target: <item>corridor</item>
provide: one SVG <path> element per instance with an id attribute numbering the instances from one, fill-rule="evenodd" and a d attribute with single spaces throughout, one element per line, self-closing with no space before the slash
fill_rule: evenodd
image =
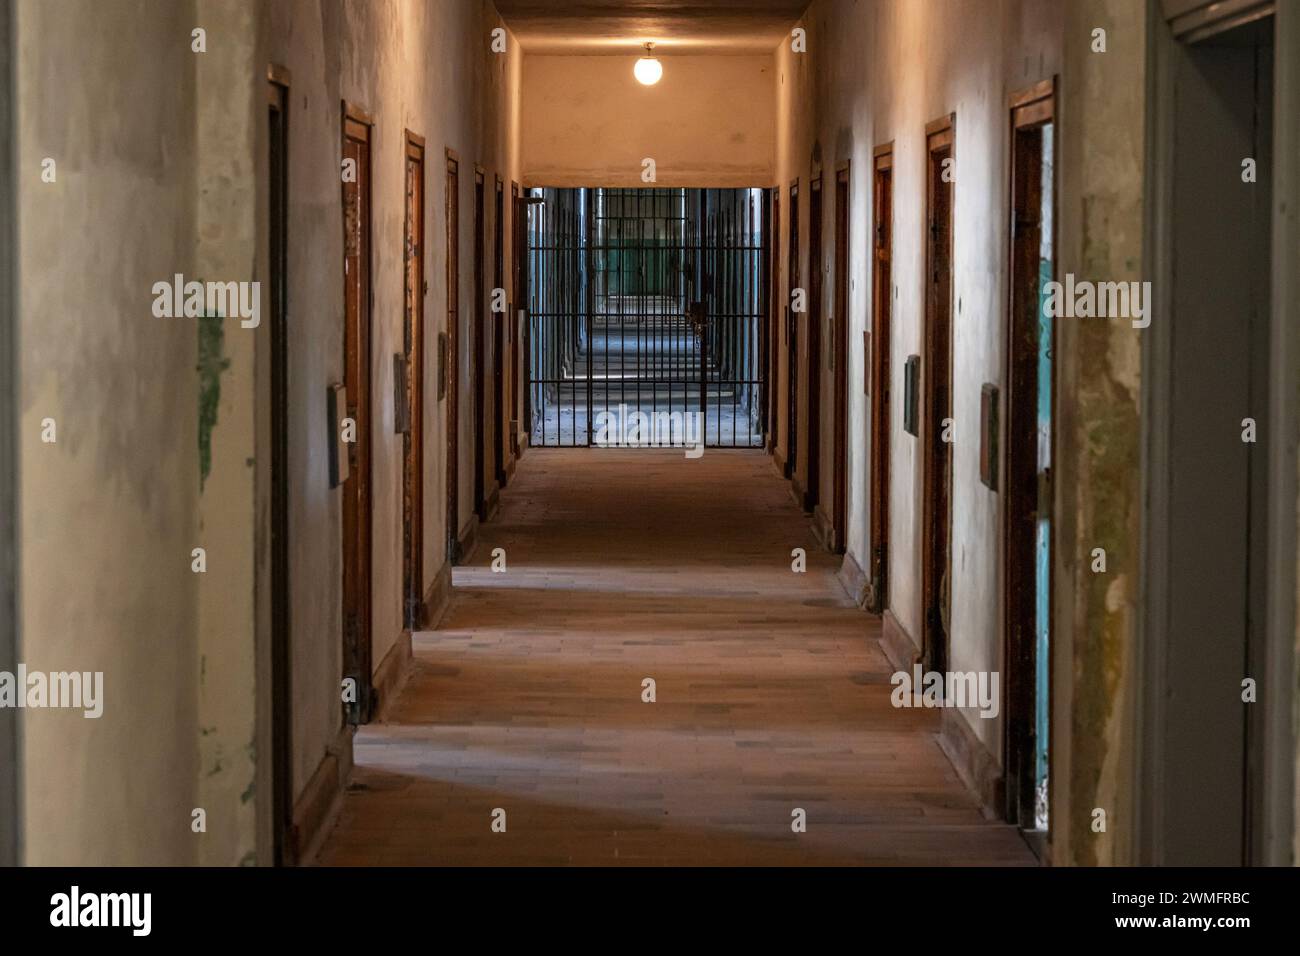
<path id="1" fill-rule="evenodd" d="M 319 862 L 334 865 L 385 864 L 495 865 L 1028 864 L 1034 859 L 1014 827 L 985 821 L 937 743 L 938 711 L 892 708 L 889 665 L 878 645 L 879 621 L 867 623 L 836 581 L 837 559 L 818 548 L 788 490 L 761 452 L 711 451 L 695 462 L 669 451 L 579 451 L 530 450 L 469 562 L 455 571 L 455 597 L 438 630 L 415 635 L 412 673 L 386 722 L 363 727 L 354 740 L 356 771 Z M 791 571 L 793 548 L 808 552 L 807 573 Z M 806 833 L 791 832 L 793 809 L 806 810 Z M 655 679 L 655 703 L 642 703 L 642 680 Z M 506 810 L 506 833 L 492 832 L 492 812 Z M 490 571 L 492 552 L 505 550 L 506 572 Z"/>

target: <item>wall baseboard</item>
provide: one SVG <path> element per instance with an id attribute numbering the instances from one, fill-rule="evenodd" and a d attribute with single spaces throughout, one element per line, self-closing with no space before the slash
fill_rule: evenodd
<path id="1" fill-rule="evenodd" d="M 1001 819 L 1004 802 L 1004 779 L 996 757 L 990 753 L 974 732 L 959 709 L 945 706 L 941 711 L 939 744 L 963 782 L 975 795 L 986 819 Z"/>
<path id="2" fill-rule="evenodd" d="M 353 726 L 343 725 L 294 805 L 293 812 L 293 829 L 289 836 L 291 860 L 300 865 L 311 865 L 325 841 L 339 812 L 353 764 Z"/>
<path id="3" fill-rule="evenodd" d="M 890 663 L 895 669 L 910 671 L 913 665 L 921 659 L 921 648 L 910 636 L 891 610 L 886 609 L 882 616 L 882 634 L 880 640 L 881 647 Z"/>
<path id="4" fill-rule="evenodd" d="M 406 679 L 409 675 L 412 656 L 412 639 L 410 631 L 404 629 L 376 668 L 372 680 L 373 691 L 377 698 L 377 705 L 372 716 L 372 721 L 385 721 Z"/>
<path id="5" fill-rule="evenodd" d="M 498 513 L 500 500 L 500 485 L 495 485 L 486 499 L 484 506 L 484 517 L 480 520 L 485 521 L 491 521 Z"/>
<path id="6" fill-rule="evenodd" d="M 449 606 L 452 595 L 451 563 L 444 561 L 428 591 L 424 601 L 422 630 L 435 630 Z"/>
<path id="7" fill-rule="evenodd" d="M 837 579 L 851 600 L 861 609 L 865 609 L 869 582 L 865 573 L 856 561 L 852 553 L 846 550 L 839 570 L 836 575 Z"/>
<path id="8" fill-rule="evenodd" d="M 472 514 L 458 536 L 459 563 L 466 563 L 471 559 L 478 542 L 479 519 L 477 514 Z"/>

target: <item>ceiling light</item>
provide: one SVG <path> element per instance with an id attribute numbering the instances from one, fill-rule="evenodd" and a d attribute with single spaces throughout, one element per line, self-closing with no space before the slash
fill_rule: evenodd
<path id="1" fill-rule="evenodd" d="M 638 59 L 634 67 L 634 76 L 641 84 L 649 86 L 658 82 L 663 75 L 663 67 L 659 60 L 652 55 L 653 49 L 653 43 L 645 43 L 647 56 Z"/>

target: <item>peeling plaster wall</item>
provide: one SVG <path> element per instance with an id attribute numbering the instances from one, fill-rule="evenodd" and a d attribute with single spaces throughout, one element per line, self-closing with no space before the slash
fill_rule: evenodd
<path id="1" fill-rule="evenodd" d="M 425 275 L 425 457 L 424 588 L 426 592 L 445 563 L 445 401 L 437 399 L 437 334 L 446 329 L 445 150 L 450 146 L 460 157 L 459 470 L 460 525 L 469 522 L 473 507 L 473 405 L 470 387 L 475 161 L 486 167 L 486 279 L 491 282 L 492 184 L 498 171 L 507 185 L 519 176 L 513 132 L 518 121 L 519 47 L 510 35 L 505 55 L 490 52 L 491 30 L 501 24 L 490 4 L 386 0 L 364 3 L 271 1 L 265 58 L 291 71 L 289 126 L 289 366 L 292 625 L 294 752 L 293 792 L 296 799 L 329 751 L 339 746 L 342 718 L 338 691 L 341 672 L 341 496 L 329 486 L 325 388 L 343 378 L 342 206 L 339 169 L 342 100 L 352 102 L 372 115 L 372 323 L 371 364 L 373 525 L 372 618 L 373 662 L 377 667 L 402 634 L 401 560 L 402 440 L 394 431 L 392 355 L 403 348 L 404 130 L 425 136 Z"/>
<path id="2" fill-rule="evenodd" d="M 195 5 L 188 1 L 143 4 L 127 0 L 21 0 L 17 3 L 20 329 L 20 545 L 21 659 L 33 671 L 104 671 L 103 717 L 88 720 L 75 710 L 27 710 L 22 731 L 26 863 L 42 865 L 177 865 L 198 862 L 199 841 L 189 828 L 198 781 L 198 585 L 189 560 L 197 539 L 199 484 L 195 320 L 154 318 L 152 283 L 195 269 L 196 93 L 190 38 Z M 57 161 L 57 182 L 40 181 L 44 157 Z M 56 420 L 57 443 L 41 442 L 42 420 Z"/>
<path id="3" fill-rule="evenodd" d="M 220 351 L 199 362 L 199 393 L 217 398 L 206 475 L 202 478 L 197 542 L 207 553 L 207 571 L 199 577 L 199 656 L 196 667 L 199 690 L 199 803 L 207 814 L 207 832 L 197 837 L 202 865 L 238 865 L 257 861 L 257 701 L 260 681 L 270 682 L 269 661 L 257 659 L 255 573 L 258 541 L 255 484 L 259 468 L 269 469 L 269 460 L 258 455 L 254 420 L 256 358 L 269 329 L 244 328 L 237 316 L 209 320 L 220 333 Z M 196 277 L 208 281 L 261 282 L 262 319 L 265 324 L 271 303 L 264 270 L 258 268 L 258 147 L 263 143 L 265 67 L 257 56 L 257 4 L 198 0 L 195 23 L 206 31 L 206 53 L 193 55 L 196 71 L 197 188 Z"/>
<path id="4" fill-rule="evenodd" d="M 953 478 L 951 667 L 956 670 L 1001 670 L 1000 498 L 979 481 L 980 391 L 986 381 L 1005 391 L 1009 96 L 1061 71 L 1062 12 L 1054 0 L 963 0 L 940 5 L 909 0 L 816 0 L 799 24 L 807 30 L 807 53 L 793 53 L 788 41 L 777 49 L 777 181 L 782 188 L 781 274 L 786 275 L 790 180 L 800 179 L 801 284 L 808 288 L 808 242 L 823 243 L 820 501 L 832 500 L 834 374 L 827 364 L 834 282 L 835 171 L 842 162 L 850 161 L 848 549 L 861 568 L 869 568 L 869 411 L 863 391 L 862 333 L 870 320 L 873 147 L 893 141 L 894 161 L 891 460 L 888 606 L 915 643 L 920 641 L 921 442 L 901 429 L 904 362 L 910 354 L 921 354 L 924 305 L 925 125 L 951 112 L 956 113 L 953 263 Z M 975 735 L 1000 763 L 1003 720 L 980 718 L 974 709 L 963 712 Z M 819 172 L 822 178 L 823 234 L 809 237 L 809 182 Z M 807 409 L 807 354 L 799 373 L 801 415 Z M 786 404 L 780 400 L 778 448 L 785 448 Z M 779 389 L 789 376 L 782 349 Z"/>
<path id="5" fill-rule="evenodd" d="M 1058 324 L 1057 467 L 1055 486 L 1058 538 L 1055 553 L 1053 756 L 1054 862 L 1124 865 L 1134 851 L 1132 774 L 1135 619 L 1140 551 L 1140 381 L 1142 332 L 1126 321 L 1064 320 Z M 1059 273 L 1110 281 L 1139 280 L 1143 275 L 1146 10 L 1128 0 L 1077 0 L 1068 6 L 1061 100 L 1059 239 Z M 1099 26 L 1107 31 L 1107 53 L 1094 55 L 1090 48 L 1091 31 Z M 1091 550 L 1106 549 L 1107 574 L 1091 573 Z M 1093 808 L 1107 810 L 1107 832 L 1092 832 Z"/>
<path id="6" fill-rule="evenodd" d="M 655 159 L 658 186 L 753 187 L 771 183 L 775 142 L 772 56 L 765 55 L 663 56 L 664 76 L 655 86 L 645 87 L 633 77 L 634 56 L 528 55 L 524 58 L 524 105 L 522 123 L 523 175 L 527 186 L 575 186 L 642 187 L 642 159 Z"/>

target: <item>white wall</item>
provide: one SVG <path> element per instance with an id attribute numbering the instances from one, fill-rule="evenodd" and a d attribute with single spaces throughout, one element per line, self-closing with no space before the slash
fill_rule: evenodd
<path id="1" fill-rule="evenodd" d="M 848 550 L 860 567 L 868 568 L 869 414 L 862 388 L 862 332 L 869 322 L 873 147 L 893 141 L 894 235 L 891 353 L 892 401 L 888 606 L 919 649 L 922 615 L 920 589 L 921 445 L 901 429 L 904 362 L 909 354 L 922 354 L 926 123 L 952 112 L 956 114 L 953 264 L 953 479 L 951 667 L 960 670 L 1000 670 L 1002 662 L 999 623 L 999 498 L 979 481 L 979 409 L 982 384 L 1004 385 L 1009 95 L 1060 71 L 1060 5 L 1049 0 L 958 0 L 943 5 L 896 0 L 870 3 L 816 0 L 800 23 L 807 31 L 807 53 L 793 53 L 788 41 L 777 50 L 778 147 L 776 180 L 782 187 L 782 237 L 777 262 L 785 275 L 790 180 L 800 179 L 801 237 L 808 237 L 809 180 L 820 171 L 823 185 L 823 236 L 805 239 L 801 273 L 808 286 L 807 241 L 823 242 L 823 324 L 833 307 L 835 169 L 850 161 L 850 258 Z M 832 495 L 833 376 L 822 353 L 821 502 Z M 981 719 L 972 711 L 964 715 L 990 754 L 1000 752 L 1001 719 Z M 801 391 L 809 380 L 806 368 L 799 375 Z M 781 388 L 788 375 L 782 358 Z M 780 401 L 783 433 L 786 405 Z"/>

